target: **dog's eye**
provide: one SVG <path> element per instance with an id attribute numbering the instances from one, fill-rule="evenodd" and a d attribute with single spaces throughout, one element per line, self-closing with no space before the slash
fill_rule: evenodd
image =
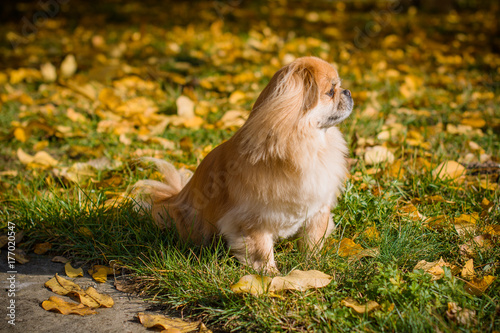
<path id="1" fill-rule="evenodd" d="M 335 93 L 334 88 L 335 87 L 332 87 L 329 92 L 326 93 L 329 97 L 333 97 Z"/>

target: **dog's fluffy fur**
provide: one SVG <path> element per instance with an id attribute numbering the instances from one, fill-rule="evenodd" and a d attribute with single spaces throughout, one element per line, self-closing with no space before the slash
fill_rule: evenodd
<path id="1" fill-rule="evenodd" d="M 347 147 L 342 135 L 335 125 L 347 118 L 352 111 L 353 103 L 349 91 L 341 88 L 338 74 L 332 66 L 319 58 L 306 57 L 300 58 L 279 70 L 259 96 L 246 123 L 226 142 L 216 148 L 206 156 L 190 179 L 165 161 L 152 159 L 164 176 L 164 182 L 145 180 L 137 182 L 134 187 L 135 198 L 139 204 L 150 209 L 156 222 L 162 227 L 174 224 L 182 238 L 200 244 L 207 244 L 218 234 L 223 236 L 233 253 L 242 263 L 251 265 L 256 271 L 277 272 L 273 251 L 274 241 L 278 238 L 297 237 L 300 247 L 308 252 L 322 247 L 323 239 L 331 233 L 334 227 L 330 214 L 331 207 L 335 205 L 347 173 L 346 166 Z"/>

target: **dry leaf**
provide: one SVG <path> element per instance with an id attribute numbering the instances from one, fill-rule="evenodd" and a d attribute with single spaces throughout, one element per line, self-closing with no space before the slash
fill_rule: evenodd
<path id="1" fill-rule="evenodd" d="M 389 163 L 389 164 L 394 162 L 394 157 L 393 153 L 388 150 L 385 146 L 375 146 L 373 147 L 369 147 L 366 151 L 364 157 L 365 163 L 368 165 L 372 165 L 382 163 Z"/>
<path id="2" fill-rule="evenodd" d="M 348 238 L 343 238 L 340 242 L 338 250 L 338 254 L 342 257 L 348 257 L 356 255 L 361 252 L 364 248 L 359 244 L 356 244 L 353 240 Z"/>
<path id="3" fill-rule="evenodd" d="M 17 248 L 13 251 L 12 251 L 14 258 L 18 263 L 23 264 L 27 263 L 30 261 L 30 257 L 25 253 L 25 251 L 19 248 Z"/>
<path id="4" fill-rule="evenodd" d="M 147 328 L 155 328 L 165 330 L 172 329 L 176 329 L 183 333 L 191 332 L 197 330 L 200 325 L 200 322 L 186 322 L 180 319 L 174 318 L 169 318 L 162 315 L 157 315 L 141 313 L 138 313 L 137 317 L 143 326 Z"/>
<path id="5" fill-rule="evenodd" d="M 60 70 L 62 78 L 63 77 L 68 78 L 74 75 L 77 69 L 77 63 L 75 58 L 74 55 L 70 54 L 68 55 L 67 55 L 63 61 L 62 61 Z"/>
<path id="6" fill-rule="evenodd" d="M 34 168 L 38 168 L 45 169 L 56 166 L 59 162 L 47 153 L 43 151 L 39 151 L 33 156 L 26 153 L 20 148 L 17 151 L 17 155 L 22 164 L 26 165 L 27 167 Z"/>
<path id="7" fill-rule="evenodd" d="M 51 261 L 54 262 L 61 263 L 65 263 L 69 262 L 69 259 L 66 258 L 61 256 L 57 256 L 53 257 Z"/>
<path id="8" fill-rule="evenodd" d="M 472 310 L 467 309 L 463 309 L 453 302 L 448 302 L 448 309 L 445 314 L 448 319 L 461 325 L 468 326 L 472 324 L 474 325 L 477 323 L 476 312 Z"/>
<path id="9" fill-rule="evenodd" d="M 490 275 L 479 278 L 475 278 L 471 281 L 466 283 L 464 287 L 465 290 L 469 293 L 476 296 L 481 296 L 486 290 L 493 282 L 496 278 L 496 277 Z"/>
<path id="10" fill-rule="evenodd" d="M 458 217 L 454 218 L 454 220 L 453 224 L 458 234 L 462 236 L 471 234 L 476 230 L 477 226 L 476 224 L 479 220 L 479 214 L 475 213 L 474 213 L 470 215 L 466 214 L 463 214 Z"/>
<path id="11" fill-rule="evenodd" d="M 365 304 L 363 305 L 354 299 L 350 297 L 347 298 L 341 301 L 341 304 L 345 306 L 353 309 L 357 314 L 361 314 L 368 313 L 379 308 L 380 306 L 377 302 L 373 301 L 369 301 Z"/>
<path id="12" fill-rule="evenodd" d="M 195 117 L 194 108 L 194 102 L 190 99 L 187 97 L 182 95 L 178 97 L 176 101 L 177 111 L 178 116 L 185 119 L 190 119 Z"/>
<path id="13" fill-rule="evenodd" d="M 445 161 L 438 165 L 432 172 L 433 177 L 443 180 L 453 180 L 458 182 L 463 181 L 463 177 L 465 173 L 466 168 L 460 164 L 454 161 Z"/>
<path id="14" fill-rule="evenodd" d="M 52 248 L 52 244 L 47 242 L 43 242 L 45 243 L 41 243 L 35 244 L 34 249 L 34 253 L 40 255 L 44 254 Z"/>
<path id="15" fill-rule="evenodd" d="M 231 290 L 236 293 L 249 293 L 256 296 L 263 294 L 268 291 L 269 286 L 273 280 L 270 277 L 258 275 L 245 275 L 235 284 L 230 287 Z"/>
<path id="16" fill-rule="evenodd" d="M 73 278 L 84 275 L 83 270 L 81 267 L 76 269 L 72 267 L 70 262 L 67 262 L 65 266 L 65 272 L 68 277 Z"/>
<path id="17" fill-rule="evenodd" d="M 379 241 L 380 239 L 380 233 L 376 228 L 375 226 L 371 226 L 369 227 L 361 234 L 369 240 L 374 241 Z"/>
<path id="18" fill-rule="evenodd" d="M 269 286 L 269 292 L 278 292 L 284 290 L 293 290 L 304 291 L 308 289 L 315 288 L 320 288 L 324 287 L 330 283 L 333 277 L 322 272 L 315 270 L 304 271 L 298 270 L 294 270 L 286 276 L 282 277 L 278 276 L 273 278 Z"/>
<path id="19" fill-rule="evenodd" d="M 469 259 L 471 260 L 468 260 L 462 269 L 461 273 L 461 277 L 467 280 L 470 280 L 476 276 L 476 274 L 474 270 L 473 259 Z"/>
<path id="20" fill-rule="evenodd" d="M 57 77 L 56 69 L 54 65 L 51 64 L 53 63 L 47 62 L 40 66 L 40 70 L 42 77 L 45 82 L 52 82 L 56 81 Z"/>
<path id="21" fill-rule="evenodd" d="M 77 314 L 83 316 L 87 315 L 96 314 L 96 311 L 82 304 L 78 304 L 67 302 L 61 298 L 56 296 L 52 296 L 47 300 L 41 303 L 44 310 L 50 311 L 59 312 L 64 315 L 71 314 Z"/>
<path id="22" fill-rule="evenodd" d="M 359 260 L 364 257 L 375 257 L 379 256 L 380 252 L 379 248 L 367 248 L 369 249 L 364 249 L 356 254 L 348 257 L 348 259 L 350 263 Z"/>
<path id="23" fill-rule="evenodd" d="M 417 207 L 412 204 L 408 204 L 399 208 L 398 209 L 398 214 L 401 216 L 409 217 L 411 220 L 416 221 L 421 221 L 427 219 L 427 218 L 418 211 Z"/>
<path id="24" fill-rule="evenodd" d="M 114 304 L 114 302 L 112 298 L 108 295 L 99 293 L 95 288 L 91 287 L 90 287 L 85 290 L 85 293 L 98 303 L 100 307 L 111 308 Z"/>
<path id="25" fill-rule="evenodd" d="M 446 263 L 441 257 L 439 261 L 432 262 L 428 262 L 424 260 L 419 261 L 413 270 L 418 270 L 422 269 L 425 272 L 431 275 L 433 281 L 441 279 L 444 275 L 444 271 L 443 267 L 449 267 L 453 273 L 457 273 L 459 270 L 457 266 L 447 263 Z"/>

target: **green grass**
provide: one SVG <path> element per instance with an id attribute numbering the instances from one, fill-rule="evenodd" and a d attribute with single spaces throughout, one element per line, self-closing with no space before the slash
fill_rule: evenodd
<path id="1" fill-rule="evenodd" d="M 413 269 L 419 260 L 434 261 L 442 259 L 461 268 L 468 258 L 459 251 L 474 235 L 459 236 L 454 228 L 432 229 L 398 212 L 400 207 L 413 201 L 419 212 L 428 217 L 444 215 L 451 219 L 462 214 L 480 213 L 479 231 L 500 221 L 499 192 L 435 179 L 431 170 L 444 160 L 459 160 L 471 152 L 470 141 L 474 141 L 498 163 L 500 154 L 500 90 L 497 66 L 500 59 L 488 41 L 497 37 L 491 25 L 467 25 L 468 20 L 494 21 L 496 11 L 460 12 L 463 22 L 440 14 L 394 14 L 389 25 L 372 38 L 369 46 L 358 50 L 352 44 L 355 30 L 374 18 L 371 10 L 383 10 L 383 5 L 349 4 L 346 14 L 339 13 L 331 3 L 309 2 L 301 8 L 286 9 L 275 3 L 258 15 L 243 4 L 226 10 L 220 36 L 208 28 L 218 17 L 210 11 L 197 11 L 199 21 L 179 15 L 174 22 L 193 22 L 194 35 L 187 27 L 174 28 L 161 10 L 139 7 L 149 21 L 141 25 L 128 13 L 118 11 L 107 18 L 120 18 L 106 31 L 85 28 L 104 37 L 110 48 L 123 40 L 130 48 L 120 62 L 138 67 L 136 75 L 153 84 L 157 91 L 141 90 L 136 94 L 154 100 L 162 115 L 176 113 L 176 97 L 189 93 L 217 109 L 202 117 L 206 124 L 198 130 L 170 126 L 158 136 L 173 141 L 176 149 L 166 150 L 159 145 L 141 141 L 135 128 L 129 136 L 133 144 L 125 145 L 116 133 L 97 133 L 100 105 L 67 92 L 61 100 L 52 101 L 52 93 L 61 93 L 62 86 L 27 82 L 0 85 L 0 171 L 16 170 L 18 175 L 0 175 L 0 231 L 11 221 L 27 235 L 20 246 L 30 252 L 38 242 L 52 242 L 51 254 L 61 254 L 88 265 L 116 261 L 127 267 L 127 272 L 140 278 L 146 296 L 168 313 L 181 313 L 189 318 L 200 319 L 216 331 L 297 332 L 458 332 L 493 331 L 500 326 L 500 283 L 498 278 L 481 297 L 465 293 L 463 279 L 447 270 L 444 278 L 433 282 L 428 274 Z M 148 217 L 125 203 L 111 210 L 105 203 L 140 179 L 156 177 L 154 170 L 136 162 L 136 150 L 156 154 L 177 164 L 195 168 L 206 146 L 217 146 L 235 132 L 218 128 L 216 123 L 227 109 L 249 108 L 252 102 L 233 106 L 227 101 L 233 89 L 252 94 L 261 90 L 287 53 L 296 56 L 315 54 L 337 64 L 345 87 L 351 89 L 356 103 L 353 115 L 341 127 L 350 147 L 350 157 L 357 159 L 337 207 L 333 211 L 336 229 L 319 256 L 309 258 L 298 251 L 295 243 L 284 239 L 275 246 L 276 261 L 281 272 L 316 269 L 335 277 L 326 288 L 304 292 L 288 291 L 277 297 L 234 294 L 229 288 L 244 275 L 256 273 L 232 257 L 222 239 L 215 240 L 212 246 L 200 248 L 180 241 L 175 230 L 159 230 Z M 59 160 L 57 170 L 103 156 L 121 164 L 100 171 L 77 185 L 49 170 L 27 168 L 19 162 L 15 152 L 20 148 L 33 155 L 38 142 L 47 141 L 46 151 Z M 404 178 L 388 174 L 388 165 L 365 166 L 363 155 L 367 147 L 384 143 L 376 137 L 388 124 L 404 124 L 404 132 L 386 143 L 403 163 Z M 37 51 L 40 64 L 51 58 L 42 52 L 51 34 L 42 29 L 32 44 L 20 47 L 18 55 L 11 52 L 0 39 L 0 45 L 12 68 L 35 67 L 36 57 L 20 57 Z M 499 275 L 500 250 L 497 235 L 491 248 L 475 247 L 474 266 L 478 276 Z M 338 254 L 337 239 L 352 238 L 365 248 L 379 248 L 379 255 L 352 262 Z M 460 125 L 465 111 L 479 111 L 486 123 L 477 134 L 452 134 L 445 130 L 447 125 Z M 476 320 L 468 326 L 447 318 L 448 302 L 476 312 Z M 84 51 L 79 57 L 81 79 L 87 76 L 96 52 L 87 41 L 70 47 Z M 349 296 L 363 303 L 376 300 L 382 308 L 369 314 L 358 315 L 341 303 Z M 62 42 L 51 47 L 62 60 L 67 41 L 89 38 L 61 23 Z M 34 126 L 26 142 L 14 139 L 14 128 L 28 121 L 42 123 L 47 127 Z M 416 75 L 424 81 L 409 98 L 400 93 L 406 76 Z M 188 82 L 183 86 L 164 76 L 151 77 L 145 67 L 186 77 Z M 430 150 L 410 146 L 408 131 L 421 133 Z M 256 15 L 273 29 L 250 32 L 246 24 Z M 244 44 L 260 35 L 275 41 L 259 50 Z M 78 125 L 65 116 L 68 106 L 85 116 L 86 122 Z M 14 98 L 14 89 L 33 97 L 35 105 L 24 105 Z M 68 138 L 55 129 L 63 125 L 84 134 Z M 322 13 L 320 22 L 307 22 L 301 10 Z M 394 46 L 382 47 L 383 40 L 393 33 L 402 39 Z M 177 42 L 180 52 L 173 56 L 164 50 L 166 42 Z M 463 64 L 444 63 L 439 56 L 460 55 Z M 371 239 L 362 233 L 372 225 L 381 233 L 379 239 Z M 234 78 L 246 70 L 257 75 L 250 82 Z M 484 213 L 480 203 L 485 198 L 496 204 L 491 211 Z M 436 194 L 450 202 L 429 203 L 424 198 Z M 213 79 L 213 88 L 205 89 L 196 82 L 206 78 Z M 139 31 L 151 45 L 144 45 L 130 37 Z M 369 119 L 361 114 L 369 106 L 380 112 Z M 431 115 L 406 114 L 400 109 L 429 111 Z M 113 187 L 100 183 L 114 176 L 121 180 Z M 340 32 L 335 38 L 325 30 L 332 25 Z M 396 79 L 384 76 L 389 69 L 398 71 Z M 54 114 L 39 109 L 48 104 L 54 105 Z M 192 149 L 179 146 L 187 138 L 192 141 Z M 6 24 L 0 27 L 1 33 L 17 29 Z M 327 45 L 317 46 L 310 36 L 318 38 Z M 426 160 L 430 165 L 426 170 L 418 159 Z M 111 88 L 113 80 L 109 79 L 101 85 Z M 460 42 L 458 46 L 450 42 L 450 35 Z M 147 57 L 141 52 L 147 46 Z"/>

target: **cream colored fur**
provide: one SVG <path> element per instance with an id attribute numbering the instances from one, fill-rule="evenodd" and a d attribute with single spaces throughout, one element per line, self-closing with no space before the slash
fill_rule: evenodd
<path id="1" fill-rule="evenodd" d="M 165 177 L 165 182 L 146 180 L 137 182 L 134 187 L 135 199 L 144 207 L 150 209 L 156 222 L 161 226 L 175 225 L 181 237 L 199 244 L 208 244 L 216 234 L 222 235 L 229 245 L 232 252 L 242 263 L 250 265 L 258 271 L 277 272 L 273 251 L 274 241 L 278 238 L 298 237 L 300 247 L 307 251 L 320 248 L 324 238 L 330 234 L 334 227 L 329 213 L 340 194 L 347 171 L 345 157 L 348 151 L 342 135 L 335 125 L 348 117 L 352 109 L 352 98 L 340 86 L 338 75 L 331 65 L 317 58 L 307 57 L 298 59 L 277 72 L 258 98 L 248 120 L 233 137 L 213 150 L 201 163 L 194 174 L 189 180 L 167 162 L 155 159 L 148 159 L 154 162 Z"/>

